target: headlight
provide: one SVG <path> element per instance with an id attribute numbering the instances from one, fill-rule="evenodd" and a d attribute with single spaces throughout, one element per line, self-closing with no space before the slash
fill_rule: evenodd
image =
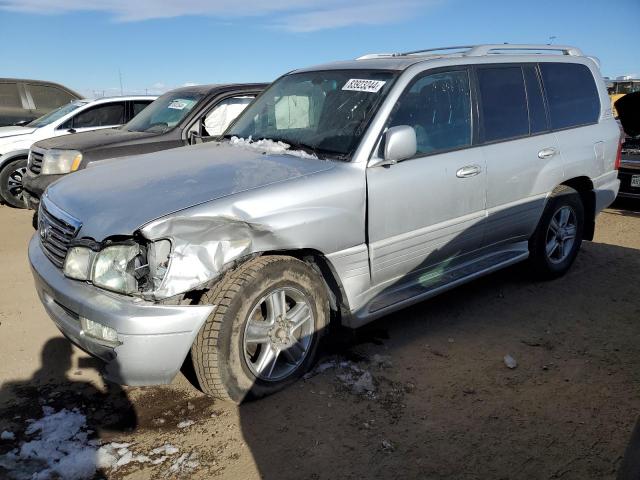
<path id="1" fill-rule="evenodd" d="M 41 174 L 62 174 L 69 173 L 78 169 L 82 160 L 83 156 L 81 152 L 74 150 L 49 150 L 44 153 Z"/>
<path id="2" fill-rule="evenodd" d="M 73 247 L 68 250 L 63 269 L 65 276 L 78 280 L 88 281 L 91 277 L 91 270 L 94 258 L 96 254 L 91 249 L 84 247 Z"/>
<path id="3" fill-rule="evenodd" d="M 110 245 L 98 252 L 82 246 L 75 246 L 70 248 L 67 253 L 63 268 L 64 275 L 75 280 L 90 281 L 96 286 L 120 293 L 129 294 L 137 292 L 149 292 L 159 289 L 168 268 L 171 249 L 171 244 L 169 240 L 159 240 L 142 246 L 135 243 Z"/>
<path id="4" fill-rule="evenodd" d="M 118 245 L 107 247 L 99 252 L 94 262 L 93 269 L 92 280 L 95 285 L 113 291 L 124 293 L 133 293 L 139 290 L 136 275 L 136 268 L 143 265 L 136 265 L 135 259 L 140 253 L 140 249 L 138 245 Z"/>

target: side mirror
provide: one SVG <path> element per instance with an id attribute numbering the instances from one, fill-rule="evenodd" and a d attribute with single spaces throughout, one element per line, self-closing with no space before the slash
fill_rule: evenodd
<path id="1" fill-rule="evenodd" d="M 189 132 L 188 137 L 188 141 L 189 145 L 195 145 L 193 144 L 203 143 L 203 137 L 197 132 L 193 130 Z"/>
<path id="2" fill-rule="evenodd" d="M 383 158 L 374 159 L 369 165 L 371 167 L 392 165 L 412 157 L 416 155 L 417 151 L 417 140 L 415 130 L 413 127 L 406 125 L 399 125 L 388 129 L 385 134 L 384 141 L 384 147 Z"/>
<path id="3" fill-rule="evenodd" d="M 407 125 L 400 125 L 388 129 L 385 135 L 384 159 L 389 165 L 415 156 L 417 152 L 417 141 L 415 129 Z"/>

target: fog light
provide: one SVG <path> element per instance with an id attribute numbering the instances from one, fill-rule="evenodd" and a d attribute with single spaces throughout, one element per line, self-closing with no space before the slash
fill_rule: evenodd
<path id="1" fill-rule="evenodd" d="M 93 321 L 83 317 L 80 317 L 81 327 L 84 334 L 91 337 L 101 340 L 114 343 L 118 341 L 117 335 L 117 331 L 112 328 Z"/>

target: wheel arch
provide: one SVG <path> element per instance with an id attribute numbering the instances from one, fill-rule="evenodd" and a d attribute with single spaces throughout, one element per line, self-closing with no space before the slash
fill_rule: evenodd
<path id="1" fill-rule="evenodd" d="M 342 323 L 343 318 L 350 311 L 347 297 L 340 278 L 331 262 L 326 257 L 323 253 L 317 250 L 308 248 L 302 248 L 291 250 L 277 250 L 260 252 L 260 255 L 280 255 L 289 256 L 300 260 L 311 266 L 322 278 L 329 296 L 331 312 L 331 321 L 334 322 Z"/>
<path id="2" fill-rule="evenodd" d="M 28 159 L 29 149 L 18 150 L 9 152 L 0 156 L 0 170 L 4 169 L 7 164 L 15 160 L 20 159 Z"/>
<path id="3" fill-rule="evenodd" d="M 583 238 L 585 240 L 593 241 L 595 230 L 595 214 L 596 200 L 594 186 L 590 178 L 585 176 L 578 176 L 564 181 L 561 185 L 567 186 L 572 188 L 578 192 L 584 205 L 585 219 Z"/>

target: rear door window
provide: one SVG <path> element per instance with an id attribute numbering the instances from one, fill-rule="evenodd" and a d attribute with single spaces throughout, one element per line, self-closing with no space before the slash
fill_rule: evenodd
<path id="1" fill-rule="evenodd" d="M 80 113 L 73 118 L 73 129 L 109 126 L 116 126 L 124 123 L 125 109 L 125 102 L 117 103 L 96 106 L 88 109 Z"/>
<path id="2" fill-rule="evenodd" d="M 504 140 L 529 135 L 529 117 L 523 73 L 521 66 L 493 66 L 488 68 L 479 68 L 477 72 L 480 97 L 481 129 L 484 141 L 489 142 Z"/>
<path id="3" fill-rule="evenodd" d="M 549 108 L 550 125 L 552 129 L 561 129 L 596 123 L 600 113 L 600 100 L 593 76 L 588 68 L 581 64 L 559 63 L 540 63 L 541 74 Z"/>
<path id="4" fill-rule="evenodd" d="M 74 97 L 67 92 L 54 86 L 34 84 L 29 84 L 28 87 L 37 110 L 50 110 L 70 102 Z"/>
<path id="5" fill-rule="evenodd" d="M 0 106 L 4 107 L 17 108 L 22 108 L 22 103 L 19 92 L 17 83 L 0 83 Z"/>

